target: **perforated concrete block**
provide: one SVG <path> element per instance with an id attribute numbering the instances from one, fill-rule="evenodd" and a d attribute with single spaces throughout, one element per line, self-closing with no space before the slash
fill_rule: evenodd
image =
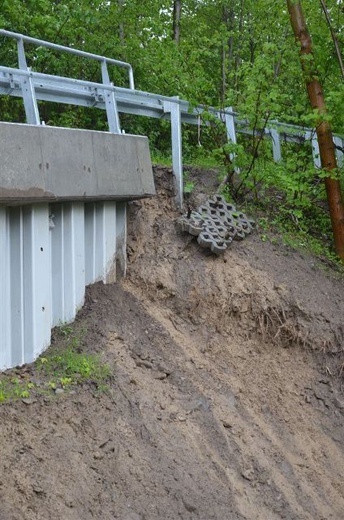
<path id="1" fill-rule="evenodd" d="M 255 224 L 253 220 L 248 218 L 244 213 L 237 211 L 234 205 L 227 203 L 221 195 L 216 194 L 215 196 L 208 200 L 195 211 L 192 211 L 190 215 L 184 215 L 178 219 L 178 225 L 181 231 L 186 232 L 198 237 L 198 243 L 203 248 L 208 248 L 217 255 L 223 254 L 233 240 L 242 240 L 253 231 Z"/>

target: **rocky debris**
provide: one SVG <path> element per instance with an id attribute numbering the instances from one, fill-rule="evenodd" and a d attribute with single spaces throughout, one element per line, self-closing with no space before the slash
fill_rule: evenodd
<path id="1" fill-rule="evenodd" d="M 243 213 L 237 210 L 235 206 L 226 202 L 223 196 L 217 194 L 209 199 L 196 210 L 180 217 L 177 222 L 181 231 L 186 232 L 198 237 L 197 241 L 202 248 L 210 248 L 212 252 L 218 255 L 222 254 L 232 242 L 234 240 L 243 240 L 254 228 L 255 222 Z"/>

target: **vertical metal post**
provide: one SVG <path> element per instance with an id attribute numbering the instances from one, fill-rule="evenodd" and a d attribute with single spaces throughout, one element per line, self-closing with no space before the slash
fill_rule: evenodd
<path id="1" fill-rule="evenodd" d="M 334 136 L 334 142 L 335 146 L 337 146 L 341 149 L 336 148 L 336 150 L 337 164 L 339 168 L 344 167 L 344 139 L 338 136 Z"/>
<path id="2" fill-rule="evenodd" d="M 40 125 L 40 120 L 36 96 L 33 81 L 31 76 L 22 76 L 20 82 L 21 80 L 21 86 L 27 123 L 31 124 Z M 22 38 L 17 40 L 18 56 L 19 69 L 28 70 L 23 40 Z"/>
<path id="3" fill-rule="evenodd" d="M 170 113 L 171 121 L 172 158 L 172 166 L 175 177 L 175 188 L 176 192 L 175 199 L 178 206 L 182 208 L 183 202 L 183 176 L 182 153 L 182 140 L 181 117 L 179 98 L 175 97 L 176 101 L 172 101 L 164 102 L 163 108 L 165 113 Z"/>
<path id="4" fill-rule="evenodd" d="M 233 109 L 232 107 L 227 107 L 224 112 L 225 120 L 224 120 L 226 128 L 227 136 L 228 141 L 229 141 L 235 144 L 237 143 L 235 124 Z M 231 153 L 229 158 L 233 161 L 235 158 L 235 154 Z M 237 167 L 235 167 L 235 171 L 236 173 L 240 173 L 240 169 Z M 219 112 L 219 116 L 223 121 L 222 117 L 222 114 L 220 113 Z"/>
<path id="5" fill-rule="evenodd" d="M 225 116 L 225 122 L 228 140 L 236 144 L 237 142 L 234 116 L 232 107 L 227 107 L 224 112 Z"/>
<path id="6" fill-rule="evenodd" d="M 280 134 L 279 133 L 276 129 L 272 128 L 271 127 L 270 132 L 270 133 L 272 141 L 273 155 L 273 160 L 276 162 L 281 162 L 282 159 L 281 146 Z"/>
<path id="7" fill-rule="evenodd" d="M 104 90 L 105 100 L 105 105 L 106 109 L 109 128 L 111 133 L 121 133 L 120 125 L 117 107 L 117 104 L 114 92 L 109 90 Z M 102 79 L 104 85 L 113 85 L 110 80 L 106 62 L 104 59 L 101 63 Z"/>
<path id="8" fill-rule="evenodd" d="M 310 140 L 312 145 L 312 150 L 313 162 L 315 167 L 320 169 L 321 167 L 321 163 L 319 147 L 317 136 L 315 131 L 313 132 L 306 132 L 305 134 L 305 138 L 306 140 Z"/>
<path id="9" fill-rule="evenodd" d="M 135 89 L 134 76 L 133 70 L 131 66 L 130 65 L 128 73 L 129 75 L 129 85 L 130 89 L 134 90 Z"/>

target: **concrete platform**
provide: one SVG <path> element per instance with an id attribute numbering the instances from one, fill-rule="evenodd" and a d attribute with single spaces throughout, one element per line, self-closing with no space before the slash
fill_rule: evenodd
<path id="1" fill-rule="evenodd" d="M 45 202 L 82 201 L 124 201 L 155 195 L 155 190 L 147 137 L 84 130 L 11 123 L 0 123 L 0 204 L 9 205 Z"/>

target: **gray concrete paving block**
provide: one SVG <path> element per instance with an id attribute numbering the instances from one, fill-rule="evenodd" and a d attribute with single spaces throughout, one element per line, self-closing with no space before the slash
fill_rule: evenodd
<path id="1" fill-rule="evenodd" d="M 196 210 L 191 212 L 191 215 L 184 215 L 178 219 L 177 223 L 179 228 L 182 232 L 187 232 L 194 236 L 198 237 L 198 244 L 203 248 L 209 248 L 214 254 L 219 255 L 224 253 L 233 240 L 244 240 L 246 236 L 250 234 L 255 227 L 255 223 L 253 219 L 249 218 L 242 212 L 237 210 L 233 204 L 229 204 L 221 195 L 216 194 L 213 198 L 209 199 Z"/>

